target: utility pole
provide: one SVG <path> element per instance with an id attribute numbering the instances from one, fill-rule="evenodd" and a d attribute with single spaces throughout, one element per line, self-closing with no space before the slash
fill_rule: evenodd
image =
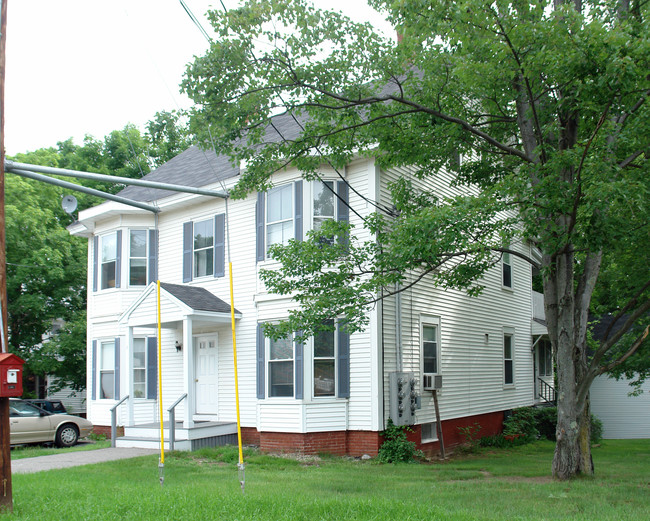
<path id="1" fill-rule="evenodd" d="M 6 260 L 5 213 L 4 194 L 5 196 L 4 169 L 5 150 L 4 148 L 5 98 L 6 40 L 7 14 L 7 0 L 0 0 L 0 315 L 1 321 L 0 336 L 2 352 L 7 352 L 7 318 Z M 0 397 L 0 512 L 13 511 L 11 469 L 9 406 L 9 397 Z"/>

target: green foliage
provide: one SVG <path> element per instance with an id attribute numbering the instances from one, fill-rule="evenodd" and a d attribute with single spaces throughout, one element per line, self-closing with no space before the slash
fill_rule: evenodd
<path id="1" fill-rule="evenodd" d="M 460 448 L 463 452 L 467 452 L 472 453 L 476 452 L 481 444 L 481 439 L 480 435 L 481 427 L 479 423 L 475 423 L 464 427 L 458 427 L 459 432 L 465 441 L 464 443 Z"/>
<path id="2" fill-rule="evenodd" d="M 504 430 L 503 434 L 507 441 L 513 441 L 508 439 L 508 437 L 517 436 L 517 442 L 527 443 L 539 438 L 555 441 L 556 437 L 557 419 L 557 407 L 524 407 L 526 408 L 515 409 L 510 417 L 504 421 Z M 590 427 L 591 435 L 591 442 L 595 444 L 601 441 L 603 428 L 602 421 L 592 414 Z M 484 443 L 482 438 L 481 441 L 483 446 L 483 443 L 489 444 L 492 440 L 486 440 Z M 495 446 L 500 446 L 495 442 Z"/>
<path id="3" fill-rule="evenodd" d="M 59 378 L 54 387 L 67 384 L 76 390 L 86 389 L 86 293 L 87 241 L 70 235 L 66 229 L 73 219 L 61 209 L 61 198 L 70 191 L 8 173 L 5 177 L 5 197 L 9 349 L 26 360 L 26 374 L 51 375 Z M 9 159 L 19 162 L 129 177 L 140 177 L 150 171 L 149 163 L 159 164 L 189 146 L 187 129 L 177 113 L 159 112 L 147 126 L 147 132 L 144 136 L 131 124 L 112 132 L 102 140 L 87 135 L 82 145 L 77 145 L 70 139 L 59 142 L 57 146 L 19 154 Z M 77 179 L 77 184 L 113 193 L 122 189 L 124 185 Z M 81 210 L 97 204 L 103 200 L 79 192 L 75 193 Z M 51 335 L 52 321 L 62 319 L 65 323 L 58 333 Z M 44 336 L 48 337 L 47 342 L 42 342 Z"/>
<path id="4" fill-rule="evenodd" d="M 539 434 L 536 424 L 535 410 L 531 407 L 515 408 L 509 417 L 504 420 L 504 424 L 503 434 L 507 440 L 509 436 L 518 443 L 528 443 L 536 440 Z"/>
<path id="5" fill-rule="evenodd" d="M 411 430 L 406 426 L 396 426 L 389 418 L 386 429 L 382 434 L 384 440 L 378 452 L 378 460 L 385 463 L 413 462 L 415 458 L 423 457 L 423 453 L 416 449 L 416 443 L 407 440 L 407 433 Z"/>
<path id="6" fill-rule="evenodd" d="M 189 124 L 205 144 L 214 142 L 216 150 L 248 165 L 233 193 L 236 198 L 270 187 L 274 173 L 292 165 L 308 180 L 320 178 L 322 164 L 341 171 L 354 157 L 370 157 L 377 166 L 401 178 L 390 187 L 392 199 L 367 200 L 375 215 L 351 215 L 349 262 L 334 248 L 323 247 L 316 237 L 272 254 L 283 263 L 276 276 L 264 281 L 270 291 L 294 297 L 302 308 L 273 334 L 298 330 L 313 333 L 326 318 L 345 316 L 350 332 L 362 329 L 376 300 L 415 279 L 477 295 L 508 245 L 526 245 L 510 253 L 538 268 L 545 297 L 546 321 L 556 360 L 558 399 L 581 401 L 560 408 L 562 423 L 574 445 L 579 418 L 568 417 L 584 405 L 593 377 L 626 361 L 643 374 L 650 370 L 643 334 L 599 340 L 590 359 L 586 336 L 588 313 L 630 313 L 632 323 L 647 331 L 650 296 L 647 263 L 637 249 L 649 241 L 650 162 L 647 154 L 650 131 L 650 109 L 647 72 L 650 68 L 650 3 L 607 0 L 575 2 L 458 1 L 372 0 L 371 5 L 385 14 L 403 37 L 399 45 L 338 13 L 317 10 L 306 0 L 249 0 L 231 11 L 216 10 L 209 14 L 216 36 L 207 52 L 189 65 L 182 89 L 197 103 Z M 541 256 L 527 254 L 531 245 Z"/>

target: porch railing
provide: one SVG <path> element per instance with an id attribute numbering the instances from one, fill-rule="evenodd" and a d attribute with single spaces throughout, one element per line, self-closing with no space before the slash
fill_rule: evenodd
<path id="1" fill-rule="evenodd" d="M 538 377 L 539 387 L 539 396 L 544 402 L 555 405 L 556 401 L 556 391 L 554 387 L 545 381 Z"/>
<path id="2" fill-rule="evenodd" d="M 183 393 L 168 409 L 169 417 L 169 451 L 174 450 L 175 436 L 175 408 L 187 397 L 187 393 Z"/>
<path id="3" fill-rule="evenodd" d="M 116 447 L 117 427 L 117 408 L 130 397 L 127 394 L 110 409 L 111 415 L 111 447 Z"/>

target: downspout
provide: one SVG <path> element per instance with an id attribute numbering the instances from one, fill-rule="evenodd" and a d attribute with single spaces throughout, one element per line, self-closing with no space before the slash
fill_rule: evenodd
<path id="1" fill-rule="evenodd" d="M 401 322 L 402 318 L 401 307 L 401 293 L 400 284 L 396 282 L 395 290 L 396 288 L 396 299 L 395 303 L 396 307 L 395 312 L 396 326 L 395 324 L 396 345 L 397 371 L 402 372 L 403 368 L 403 360 L 402 329 Z"/>

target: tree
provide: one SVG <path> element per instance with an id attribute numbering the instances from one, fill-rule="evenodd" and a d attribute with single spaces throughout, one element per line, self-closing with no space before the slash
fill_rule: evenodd
<path id="1" fill-rule="evenodd" d="M 173 111 L 162 111 L 155 114 L 154 119 L 150 120 L 146 125 L 145 138 L 148 142 L 149 156 L 152 160 L 154 166 L 157 167 L 170 160 L 177 155 L 188 148 L 192 143 L 187 124 L 181 121 L 182 116 L 179 112 Z"/>
<path id="2" fill-rule="evenodd" d="M 643 1 L 533 1 L 370 0 L 371 6 L 384 11 L 402 36 L 399 45 L 377 35 L 369 25 L 353 23 L 341 14 L 318 11 L 303 0 L 249 0 L 240 9 L 209 14 L 217 36 L 207 53 L 188 66 L 183 88 L 197 104 L 190 125 L 205 143 L 214 143 L 218 151 L 248 162 L 234 196 L 268 188 L 270 175 L 291 162 L 309 179 L 318 177 L 317 169 L 324 161 L 339 169 L 356 154 L 372 155 L 382 167 L 411 166 L 414 176 L 434 176 L 442 167 L 456 172 L 456 184 L 474 187 L 475 195 L 444 199 L 415 190 L 407 177 L 394 185 L 392 208 L 379 207 L 367 224 L 377 242 L 344 246 L 322 238 L 347 231 L 333 223 L 307 241 L 273 250 L 284 266 L 277 276 L 266 274 L 266 282 L 277 292 L 294 292 L 302 307 L 272 334 L 301 329 L 311 334 L 325 316 L 346 315 L 351 329 L 363 327 L 365 311 L 381 293 L 408 277 L 430 277 L 442 287 L 464 288 L 474 294 L 481 291 L 480 278 L 506 252 L 526 259 L 541 272 L 548 330 L 557 361 L 558 393 L 558 431 L 552 474 L 561 479 L 594 472 L 590 453 L 588 391 L 594 378 L 647 347 L 650 282 L 642 251 L 648 243 L 650 111 L 647 101 L 650 90 L 648 3 Z M 602 338 L 592 356 L 588 349 L 588 312 L 602 272 L 621 260 L 634 267 L 608 310 L 622 327 Z M 540 262 L 509 249 L 517 240 L 531 243 L 542 253 Z M 621 352 L 619 340 L 636 325 L 642 329 Z"/>

